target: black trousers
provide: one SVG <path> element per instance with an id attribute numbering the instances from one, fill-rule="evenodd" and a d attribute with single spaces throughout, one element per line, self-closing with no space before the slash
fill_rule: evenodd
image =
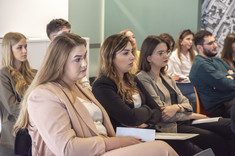
<path id="1" fill-rule="evenodd" d="M 202 151 L 202 149 L 190 141 L 188 140 L 163 140 L 166 142 L 177 152 L 179 156 L 192 156 Z"/>
<path id="2" fill-rule="evenodd" d="M 233 100 L 223 102 L 219 104 L 218 105 L 213 111 L 211 111 L 209 110 L 210 117 L 216 117 L 220 116 L 226 118 L 230 118 L 231 116 L 231 110 L 233 105 L 235 105 L 235 98 L 231 99 Z"/>
<path id="3" fill-rule="evenodd" d="M 198 146 L 202 149 L 212 148 L 212 149 L 216 156 L 235 156 L 235 136 L 232 132 L 231 127 L 231 120 L 228 118 L 222 118 L 217 122 L 198 124 L 193 125 L 192 126 L 191 121 L 178 122 L 178 132 L 181 133 L 196 133 L 200 135 L 189 140 L 191 141 L 191 142 Z"/>

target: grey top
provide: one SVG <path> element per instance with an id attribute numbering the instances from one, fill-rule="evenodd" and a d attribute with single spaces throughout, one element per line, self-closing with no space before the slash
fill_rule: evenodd
<path id="1" fill-rule="evenodd" d="M 5 67 L 3 67 L 0 71 L 0 107 L 1 123 L 1 128 L 0 145 L 13 149 L 14 148 L 14 144 L 15 138 L 13 135 L 13 127 L 19 114 L 20 108 L 20 104 L 22 97 L 19 96 L 21 95 L 18 95 L 15 89 L 15 84 L 10 74 L 9 68 Z M 32 69 L 34 70 L 31 71 L 36 73 L 36 70 Z"/>

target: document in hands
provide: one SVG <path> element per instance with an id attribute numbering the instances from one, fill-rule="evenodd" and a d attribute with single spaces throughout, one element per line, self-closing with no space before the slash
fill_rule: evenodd
<path id="1" fill-rule="evenodd" d="M 151 141 L 155 140 L 155 136 L 156 130 L 154 129 L 147 129 L 137 128 L 121 127 L 117 127 L 116 130 L 116 136 L 120 136 L 118 137 L 125 136 L 130 136 L 134 137 L 138 139 L 141 139 L 141 141 Z"/>
<path id="2" fill-rule="evenodd" d="M 192 121 L 192 124 L 198 124 L 207 123 L 214 122 L 218 122 L 219 119 L 223 117 L 213 117 L 211 118 L 201 119 L 197 119 Z"/>

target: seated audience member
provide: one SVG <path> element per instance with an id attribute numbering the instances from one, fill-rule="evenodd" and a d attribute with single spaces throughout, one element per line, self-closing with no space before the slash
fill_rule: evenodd
<path id="1" fill-rule="evenodd" d="M 32 139 L 32 155 L 49 156 L 60 155 L 62 156 L 67 155 L 71 156 L 80 155 L 108 155 L 152 155 L 170 155 L 174 156 L 177 155 L 173 149 L 169 145 L 162 141 L 141 143 L 138 139 L 131 137 L 116 137 L 115 133 L 108 116 L 104 109 L 95 98 L 89 89 L 83 87 L 77 83 L 79 79 L 83 78 L 86 74 L 87 66 L 87 60 L 86 41 L 77 35 L 65 32 L 55 38 L 48 47 L 46 55 L 35 79 L 28 90 L 22 103 L 22 108 L 18 119 L 15 126 L 15 132 L 21 128 L 28 128 L 30 134 Z"/>
<path id="2" fill-rule="evenodd" d="M 26 38 L 23 34 L 15 32 L 9 32 L 3 37 L 2 44 L 2 67 L 0 71 L 0 97 L 1 125 L 0 148 L 0 156 L 12 156 L 14 151 L 14 144 L 15 138 L 12 133 L 12 131 L 20 110 L 20 103 L 28 87 L 36 74 L 36 70 L 31 68 L 27 59 L 27 45 Z"/>
<path id="3" fill-rule="evenodd" d="M 57 19 L 54 19 L 50 21 L 47 25 L 46 30 L 48 38 L 52 41 L 54 38 L 63 32 L 70 32 L 71 30 L 71 24 L 67 21 L 61 18 Z"/>
<path id="4" fill-rule="evenodd" d="M 173 51 L 175 46 L 175 42 L 173 38 L 170 34 L 166 33 L 161 33 L 163 34 L 158 35 L 168 42 L 169 46 L 170 46 L 169 50 L 172 52 Z"/>
<path id="5" fill-rule="evenodd" d="M 192 30 L 187 29 L 187 30 L 182 31 L 178 36 L 176 43 L 176 48 L 171 54 L 169 58 L 168 67 L 167 73 L 173 77 L 175 79 L 176 83 L 182 94 L 188 98 L 193 108 L 193 111 L 196 112 L 196 97 L 194 89 L 189 79 L 189 75 L 192 64 L 196 55 L 196 51 L 194 51 L 193 46 L 194 33 L 190 31 Z"/>
<path id="6" fill-rule="evenodd" d="M 93 85 L 92 91 L 97 99 L 103 106 L 106 110 L 110 118 L 114 128 L 119 127 L 128 127 L 147 128 L 151 128 L 155 129 L 156 123 L 160 122 L 161 118 L 161 111 L 158 105 L 154 101 L 137 78 L 129 73 L 133 67 L 134 57 L 134 48 L 131 41 L 128 37 L 119 34 L 115 34 L 107 38 L 104 42 L 101 48 L 100 53 L 99 67 L 98 78 Z M 183 142 L 171 141 L 167 141 L 176 151 L 180 155 L 192 155 L 202 150 L 188 141 Z"/>
<path id="7" fill-rule="evenodd" d="M 194 133 L 195 133 L 200 135 L 190 140 L 198 146 L 203 149 L 212 148 L 216 155 L 234 155 L 235 136 L 232 132 L 230 127 L 231 125 L 230 119 L 222 118 L 215 122 L 203 124 L 197 124 L 193 125 L 191 120 L 196 119 L 203 119 L 208 117 L 204 115 L 198 114 L 192 112 L 192 108 L 187 98 L 182 95 L 175 82 L 173 78 L 166 74 L 166 67 L 168 62 L 168 58 L 169 46 L 165 40 L 160 37 L 152 35 L 147 37 L 143 42 L 141 49 L 139 68 L 140 71 L 137 75 L 138 79 L 142 82 L 146 89 L 150 94 L 157 104 L 161 107 L 162 111 L 162 122 L 157 124 L 156 127 L 159 131 L 164 132 Z"/>
<path id="8" fill-rule="evenodd" d="M 147 127 L 151 127 L 161 120 L 161 110 L 155 103 L 135 76 L 129 73 L 133 66 L 134 58 L 134 54 L 133 47 L 132 43 L 129 38 L 123 35 L 119 34 L 115 34 L 107 38 L 103 44 L 100 51 L 99 62 L 99 68 L 97 80 L 94 82 L 92 91 L 99 102 L 103 105 L 110 116 L 114 128 L 124 125 L 133 126 L 144 128 Z"/>
<path id="9" fill-rule="evenodd" d="M 219 58 L 215 57 L 217 53 L 217 45 L 214 38 L 210 32 L 205 30 L 201 30 L 195 35 L 194 40 L 196 48 L 198 49 L 199 55 L 196 56 L 189 75 L 190 79 L 192 83 L 196 88 L 199 95 L 201 101 L 205 109 L 208 111 L 210 116 L 215 116 L 230 117 L 231 107 L 235 102 L 235 73 L 234 75 L 235 69 L 229 66 L 226 62 Z"/>
<path id="10" fill-rule="evenodd" d="M 223 49 L 221 53 L 221 58 L 225 61 L 233 68 L 235 68 L 235 34 L 228 34 L 224 41 L 224 44 Z"/>
<path id="11" fill-rule="evenodd" d="M 130 72 L 132 74 L 136 74 L 138 70 L 138 65 L 140 52 L 137 48 L 136 39 L 133 32 L 130 30 L 128 29 L 126 29 L 120 32 L 120 34 L 127 36 L 131 41 L 132 43 L 133 41 L 133 49 L 134 53 L 133 54 L 135 57 L 135 59 L 133 63 L 133 66 Z"/>
<path id="12" fill-rule="evenodd" d="M 57 19 L 54 19 L 50 21 L 47 25 L 46 31 L 47 33 L 48 38 L 51 40 L 53 40 L 55 37 L 63 32 L 70 32 L 71 30 L 71 24 L 67 21 L 61 18 Z M 80 80 L 81 81 L 80 83 L 85 87 L 89 88 L 91 91 L 91 88 L 89 80 L 88 81 L 87 77 L 85 77 Z"/>

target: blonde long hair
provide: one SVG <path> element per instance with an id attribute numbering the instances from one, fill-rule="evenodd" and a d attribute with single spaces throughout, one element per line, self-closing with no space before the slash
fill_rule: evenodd
<path id="1" fill-rule="evenodd" d="M 2 43 L 2 67 L 4 67 L 8 68 L 10 74 L 15 85 L 15 89 L 18 94 L 22 97 L 27 89 L 28 87 L 31 83 L 35 75 L 35 72 L 31 72 L 33 71 L 29 64 L 28 60 L 24 61 L 21 65 L 20 70 L 16 70 L 14 66 L 14 56 L 12 51 L 12 47 L 17 44 L 20 40 L 25 39 L 26 41 L 26 37 L 22 34 L 17 32 L 8 32 L 4 37 Z"/>
<path id="2" fill-rule="evenodd" d="M 97 79 L 103 76 L 107 77 L 114 81 L 116 84 L 118 89 L 118 93 L 122 96 L 123 101 L 127 101 L 128 103 L 132 103 L 133 101 L 133 96 L 132 98 L 133 93 L 137 91 L 136 83 L 134 81 L 134 76 L 132 75 L 128 72 L 124 74 L 123 79 L 119 78 L 118 72 L 114 65 L 113 60 L 115 57 L 117 52 L 123 49 L 127 46 L 128 42 L 132 43 L 128 37 L 124 35 L 120 34 L 116 34 L 108 37 L 101 46 L 99 58 L 99 69 Z M 126 83 L 127 87 L 124 87 Z M 131 52 L 134 53 L 134 51 Z"/>
<path id="3" fill-rule="evenodd" d="M 41 66 L 35 78 L 26 93 L 24 98 L 22 102 L 22 107 L 18 118 L 14 127 L 14 131 L 15 133 L 21 128 L 26 128 L 29 124 L 29 120 L 28 109 L 27 111 L 28 104 L 27 100 L 31 92 L 38 86 L 42 84 L 44 84 L 48 82 L 58 82 L 61 80 L 64 70 L 65 65 L 68 57 L 71 51 L 76 47 L 82 45 L 86 46 L 86 40 L 75 34 L 64 32 L 63 33 L 57 36 L 50 44 L 47 50 L 46 54 L 44 58 Z"/>

